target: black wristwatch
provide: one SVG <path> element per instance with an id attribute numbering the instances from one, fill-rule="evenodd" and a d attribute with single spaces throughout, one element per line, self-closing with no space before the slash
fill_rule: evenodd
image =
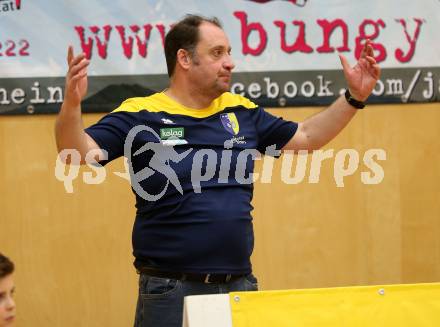
<path id="1" fill-rule="evenodd" d="M 357 109 L 362 109 L 365 107 L 365 103 L 361 101 L 359 101 L 352 97 L 352 96 L 350 93 L 348 87 L 345 93 L 345 97 L 348 103 L 352 106 Z"/>

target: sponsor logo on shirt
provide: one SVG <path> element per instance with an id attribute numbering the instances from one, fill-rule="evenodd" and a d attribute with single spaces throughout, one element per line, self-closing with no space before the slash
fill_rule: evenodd
<path id="1" fill-rule="evenodd" d="M 160 129 L 160 135 L 161 143 L 165 145 L 175 145 L 186 144 L 189 142 L 188 141 L 184 139 L 184 128 L 182 127 L 178 127 L 176 128 L 164 128 Z"/>

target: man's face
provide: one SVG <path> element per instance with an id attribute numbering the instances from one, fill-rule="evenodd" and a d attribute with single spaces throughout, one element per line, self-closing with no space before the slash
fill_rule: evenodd
<path id="1" fill-rule="evenodd" d="M 190 70 L 190 76 L 192 84 L 197 86 L 198 90 L 206 94 L 211 95 L 215 98 L 230 90 L 231 75 L 232 71 L 235 66 L 231 57 L 231 49 L 228 38 L 222 29 L 210 23 L 204 22 L 199 27 L 199 41 L 196 47 L 195 52 L 192 57 L 192 64 Z"/>
<path id="2" fill-rule="evenodd" d="M 15 318 L 15 303 L 13 299 L 13 294 L 15 288 L 13 278 L 11 274 L 0 279 L 0 327 L 11 326 L 14 324 Z"/>

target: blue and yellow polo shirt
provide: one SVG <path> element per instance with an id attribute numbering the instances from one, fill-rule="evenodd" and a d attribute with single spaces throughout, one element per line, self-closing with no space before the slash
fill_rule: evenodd
<path id="1" fill-rule="evenodd" d="M 132 188 L 136 197 L 137 212 L 132 237 L 135 265 L 146 265 L 163 270 L 200 273 L 222 273 L 243 274 L 251 272 L 250 257 L 252 253 L 254 240 L 251 215 L 253 188 L 251 175 L 254 168 L 255 152 L 265 153 L 266 148 L 273 145 L 279 150 L 292 138 L 297 129 L 297 124 L 271 115 L 245 97 L 227 92 L 214 100 L 206 109 L 193 109 L 181 105 L 163 93 L 157 93 L 147 97 L 131 98 L 125 101 L 115 110 L 85 130 L 108 155 L 108 159 L 100 163 L 106 163 L 125 154 L 129 160 Z"/>

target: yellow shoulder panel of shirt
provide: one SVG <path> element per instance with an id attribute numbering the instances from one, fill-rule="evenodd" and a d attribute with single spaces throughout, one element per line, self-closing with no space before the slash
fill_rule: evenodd
<path id="1" fill-rule="evenodd" d="M 229 108 L 241 106 L 248 109 L 253 109 L 257 108 L 257 105 L 245 97 L 234 93 L 226 92 L 214 100 L 209 107 L 201 109 L 195 109 L 184 106 L 169 97 L 164 93 L 156 93 L 150 96 L 130 98 L 126 100 L 116 109 L 112 112 L 139 112 L 143 110 L 150 112 L 165 112 L 172 115 L 177 114 L 189 116 L 197 118 L 205 118 Z"/>

